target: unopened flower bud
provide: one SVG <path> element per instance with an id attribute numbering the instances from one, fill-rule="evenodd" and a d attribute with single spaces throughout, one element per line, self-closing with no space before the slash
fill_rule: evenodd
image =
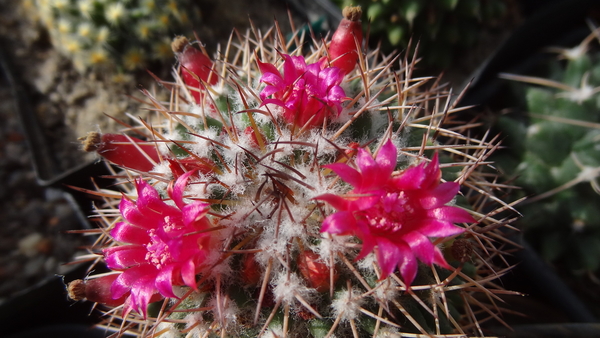
<path id="1" fill-rule="evenodd" d="M 204 54 L 199 50 L 190 44 L 189 40 L 183 36 L 176 36 L 172 42 L 171 47 L 182 67 L 181 76 L 185 84 L 191 88 L 200 89 L 204 88 L 204 85 L 200 81 L 200 80 L 214 86 L 217 82 L 217 75 L 212 72 L 213 63 L 209 57 Z M 199 91 L 193 90 L 192 95 L 198 104 L 200 103 L 202 95 Z"/>
<path id="2" fill-rule="evenodd" d="M 318 254 L 310 250 L 305 250 L 298 255 L 298 268 L 303 277 L 308 281 L 309 286 L 315 289 L 319 292 L 327 292 L 330 288 L 330 269 L 334 269 L 334 267 L 329 267 L 323 262 Z M 338 276 L 334 270 L 334 284 Z"/>
<path id="3" fill-rule="evenodd" d="M 128 293 L 117 299 L 112 298 L 110 290 L 112 284 L 119 275 L 117 274 L 112 274 L 101 277 L 85 280 L 78 279 L 71 282 L 67 285 L 68 297 L 76 301 L 85 300 L 111 306 L 117 306 L 122 305 L 129 294 Z"/>
<path id="4" fill-rule="evenodd" d="M 107 160 L 117 165 L 131 169 L 147 172 L 153 169 L 155 164 L 160 161 L 156 146 L 152 144 L 143 144 L 147 142 L 137 138 L 120 134 L 113 134 L 107 133 L 103 134 L 96 132 L 91 132 L 85 137 L 79 139 L 82 141 L 84 151 L 91 152 L 95 151 Z"/>
<path id="5" fill-rule="evenodd" d="M 244 258 L 243 258 L 241 274 L 242 279 L 245 284 L 250 286 L 254 286 L 258 284 L 260 280 L 262 275 L 262 271 L 258 263 L 255 258 L 255 254 L 246 254 Z"/>

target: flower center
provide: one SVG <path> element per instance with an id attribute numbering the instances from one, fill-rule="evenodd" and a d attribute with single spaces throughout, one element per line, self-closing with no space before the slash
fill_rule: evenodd
<path id="1" fill-rule="evenodd" d="M 157 229 L 152 229 L 147 232 L 150 238 L 150 243 L 146 244 L 147 253 L 146 254 L 145 259 L 152 264 L 158 269 L 160 269 L 172 262 L 172 259 L 168 242 L 172 242 L 170 241 L 165 242 L 165 237 L 170 238 L 180 227 L 179 223 L 174 217 L 166 216 L 162 227 L 164 233 L 161 237 L 157 232 Z"/>
<path id="2" fill-rule="evenodd" d="M 408 218 L 414 213 L 414 208 L 410 205 L 409 200 L 404 192 L 397 192 L 387 193 L 383 195 L 380 201 L 372 207 L 364 212 L 369 224 L 376 232 L 387 233 L 400 231 Z"/>
<path id="3" fill-rule="evenodd" d="M 170 257 L 169 248 L 167 244 L 157 235 L 155 229 L 148 230 L 148 234 L 150 237 L 150 243 L 145 246 L 148 251 L 146 254 L 145 259 L 152 264 L 158 269 L 160 269 L 164 266 L 170 262 Z"/>

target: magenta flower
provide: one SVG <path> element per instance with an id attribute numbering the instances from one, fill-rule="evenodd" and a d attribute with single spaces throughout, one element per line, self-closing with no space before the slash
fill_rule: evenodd
<path id="1" fill-rule="evenodd" d="M 210 235 L 202 231 L 211 228 L 211 222 L 205 217 L 209 210 L 209 205 L 203 202 L 183 203 L 183 193 L 190 175 L 195 171 L 190 171 L 179 177 L 173 185 L 169 185 L 168 194 L 177 206 L 167 205 L 152 186 L 140 179 L 135 182 L 138 195 L 137 203 L 125 198 L 121 200 L 119 208 L 125 221 L 117 223 L 109 233 L 116 242 L 128 243 L 103 249 L 107 266 L 113 270 L 123 271 L 112 284 L 110 291 L 114 300 L 130 293 L 125 302 L 125 314 L 134 309 L 145 317 L 148 303 L 166 297 L 176 297 L 173 293 L 173 285 L 186 285 L 196 289 L 196 275 L 204 268 L 203 263 L 209 253 Z"/>
<path id="2" fill-rule="evenodd" d="M 423 163 L 400 172 L 394 172 L 397 161 L 397 150 L 390 140 L 380 150 L 375 160 L 365 149 L 359 149 L 355 160 L 358 170 L 342 163 L 335 163 L 326 166 L 355 188 L 346 195 L 342 196 L 330 194 L 321 195 L 316 199 L 325 201 L 339 211 L 323 220 L 321 231 L 337 235 L 353 235 L 362 240 L 362 249 L 357 259 L 361 259 L 376 248 L 376 257 L 384 278 L 393 272 L 397 265 L 405 284 L 411 285 L 417 273 L 417 258 L 429 266 L 433 263 L 446 268 L 450 268 L 439 249 L 433 245 L 429 237 L 446 237 L 461 233 L 465 230 L 454 225 L 455 222 L 471 222 L 475 221 L 468 212 L 457 207 L 445 205 L 459 192 L 459 184 L 454 182 L 440 183 L 441 175 L 437 154 L 433 158 L 429 164 Z"/>
<path id="3" fill-rule="evenodd" d="M 284 108 L 283 116 L 287 123 L 302 127 L 308 122 L 310 126 L 317 126 L 322 124 L 325 118 L 330 116 L 337 117 L 342 108 L 340 103 L 345 97 L 345 91 L 339 86 L 345 74 L 337 67 L 329 67 L 322 69 L 319 63 L 307 64 L 303 56 L 292 56 L 284 54 L 284 71 L 282 75 L 274 65 L 257 61 L 263 75 L 259 80 L 267 85 L 260 94 L 262 105 L 272 103 Z"/>

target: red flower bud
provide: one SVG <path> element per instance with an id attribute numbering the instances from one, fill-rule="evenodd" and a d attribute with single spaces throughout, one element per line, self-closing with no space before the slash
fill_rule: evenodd
<path id="1" fill-rule="evenodd" d="M 359 55 L 360 50 L 357 47 L 356 40 L 359 47 L 362 43 L 363 36 L 360 18 L 362 14 L 360 6 L 353 7 L 349 6 L 344 8 L 343 13 L 344 18 L 340 23 L 333 35 L 328 49 L 331 65 L 340 68 L 345 75 L 350 72 L 355 68 Z M 326 62 L 328 60 L 321 60 Z"/>
<path id="2" fill-rule="evenodd" d="M 196 48 L 192 46 L 187 38 L 183 36 L 176 36 L 172 42 L 171 47 L 182 67 L 180 73 L 183 80 L 186 85 L 192 88 L 199 89 L 203 89 L 204 87 L 200 80 L 201 80 L 214 86 L 218 81 L 217 75 L 212 72 L 213 63 L 209 57 Z M 197 103 L 200 103 L 202 96 L 200 91 L 193 90 L 192 94 Z"/>
<path id="3" fill-rule="evenodd" d="M 187 157 L 173 160 L 174 159 L 167 159 L 170 168 L 175 178 L 178 178 L 186 172 L 195 170 L 199 173 L 206 175 L 215 171 L 216 165 L 213 161 L 207 158 L 200 158 L 192 156 Z"/>
<path id="4" fill-rule="evenodd" d="M 256 148 L 260 147 L 259 146 L 258 139 L 253 128 L 250 126 L 249 126 L 244 129 L 244 134 L 249 136 L 250 138 L 251 145 Z"/>
<path id="5" fill-rule="evenodd" d="M 113 307 L 123 305 L 126 300 L 130 295 L 129 291 L 116 300 L 112 298 L 111 288 L 114 281 L 118 278 L 120 274 L 111 274 L 100 277 L 83 280 L 80 279 L 71 281 L 67 286 L 68 297 L 74 301 L 86 300 Z M 163 299 L 163 296 L 159 293 L 154 293 L 150 299 L 150 303 Z"/>
<path id="6" fill-rule="evenodd" d="M 156 146 L 152 144 L 139 144 L 146 142 L 137 138 L 120 134 L 101 134 L 97 132 L 91 132 L 83 139 L 83 149 L 88 152 L 94 151 L 109 161 L 122 167 L 140 171 L 147 172 L 153 169 L 154 165 L 160 161 Z"/>
<path id="7" fill-rule="evenodd" d="M 246 285 L 255 286 L 261 281 L 262 271 L 258 262 L 256 262 L 254 254 L 246 254 L 243 259 L 242 264 L 241 275 L 242 279 Z"/>
<path id="8" fill-rule="evenodd" d="M 86 299 L 93 302 L 115 307 L 123 304 L 129 294 L 129 292 L 118 299 L 113 299 L 111 295 L 110 289 L 113 282 L 120 274 L 112 274 L 106 276 L 85 280 L 74 280 L 68 284 L 67 289 L 69 298 L 77 301 Z"/>
<path id="9" fill-rule="evenodd" d="M 330 268 L 321 259 L 319 255 L 314 252 L 309 250 L 305 250 L 300 253 L 298 257 L 298 268 L 303 277 L 307 280 L 310 287 L 314 288 L 319 292 L 327 292 L 330 288 Z M 334 284 L 338 277 L 337 273 L 334 270 Z"/>

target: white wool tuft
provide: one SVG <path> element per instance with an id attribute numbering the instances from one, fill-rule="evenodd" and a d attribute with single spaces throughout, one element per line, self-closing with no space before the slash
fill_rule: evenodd
<path id="1" fill-rule="evenodd" d="M 277 301 L 281 301 L 286 304 L 292 304 L 295 300 L 296 294 L 300 295 L 303 299 L 308 300 L 311 292 L 315 290 L 305 286 L 302 281 L 297 274 L 293 273 L 289 273 L 285 271 L 281 271 L 276 278 L 273 279 L 271 283 L 274 286 L 273 293 Z"/>
<path id="2" fill-rule="evenodd" d="M 358 267 L 362 270 L 368 271 L 374 273 L 374 265 L 377 265 L 377 261 L 376 256 L 374 252 L 371 252 L 365 257 L 359 261 L 358 262 Z"/>
<path id="3" fill-rule="evenodd" d="M 202 317 L 203 313 L 199 312 L 192 312 L 187 315 L 184 319 L 186 323 L 186 327 L 189 331 L 185 337 L 186 338 L 196 338 L 205 337 L 211 331 L 210 325 L 204 322 Z"/>
<path id="4" fill-rule="evenodd" d="M 212 309 L 213 317 L 220 322 L 226 327 L 228 327 L 233 324 L 237 323 L 238 317 L 239 309 L 234 301 L 230 299 L 228 295 L 222 294 L 217 298 L 215 294 L 209 301 L 209 305 Z"/>
<path id="5" fill-rule="evenodd" d="M 344 244 L 346 243 L 351 236 L 335 236 L 324 233 L 321 233 L 322 239 L 319 244 L 317 248 L 317 252 L 323 261 L 329 266 L 330 261 L 330 257 L 333 256 L 335 262 L 338 258 L 338 252 L 345 253 L 347 250 Z"/>
<path id="6" fill-rule="evenodd" d="M 213 148 L 212 144 L 213 144 L 210 140 L 218 140 L 219 136 L 218 135 L 220 131 L 215 128 L 210 128 L 203 130 L 200 134 L 206 138 L 206 139 L 190 135 L 192 141 L 196 142 L 189 145 L 189 149 L 195 154 L 200 157 L 209 158 L 212 156 L 211 152 Z"/>
<path id="7" fill-rule="evenodd" d="M 357 289 L 353 288 L 351 290 L 343 289 L 335 293 L 334 298 L 331 305 L 333 312 L 336 317 L 339 316 L 341 317 L 342 321 L 346 321 L 353 320 L 359 317 L 360 313 L 360 309 L 365 299 L 361 297 L 361 293 Z"/>
<path id="8" fill-rule="evenodd" d="M 268 327 L 267 330 L 259 337 L 262 338 L 280 338 L 284 337 L 284 334 L 282 326 L 277 324 L 278 325 L 273 325 Z"/>
<path id="9" fill-rule="evenodd" d="M 164 322 L 160 322 L 157 326 L 156 332 L 163 332 L 158 336 L 156 337 L 160 338 L 175 338 L 179 337 L 178 330 L 175 328 L 173 323 Z"/>
<path id="10" fill-rule="evenodd" d="M 375 289 L 374 296 L 375 298 L 384 302 L 390 302 L 397 298 L 398 294 L 397 286 L 397 282 L 391 278 L 387 278 L 382 281 L 378 283 Z"/>
<path id="11" fill-rule="evenodd" d="M 400 331 L 396 328 L 388 326 L 381 326 L 375 337 L 376 338 L 395 338 L 402 337 Z"/>

